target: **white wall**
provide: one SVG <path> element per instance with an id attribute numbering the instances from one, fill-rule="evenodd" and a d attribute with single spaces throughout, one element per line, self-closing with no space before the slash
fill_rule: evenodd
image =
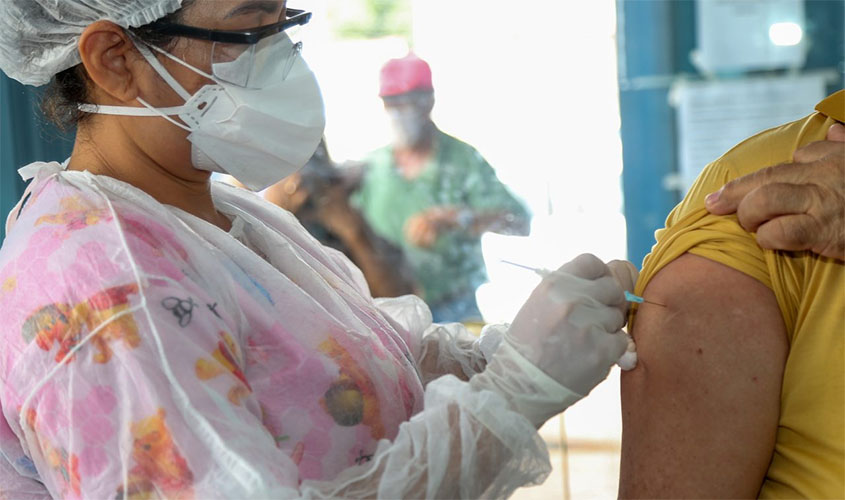
<path id="1" fill-rule="evenodd" d="M 625 257 L 625 231 L 620 180 L 622 165 L 616 70 L 615 5 L 613 0 L 572 1 L 568 0 L 414 0 L 414 49 L 432 65 L 437 102 L 433 116 L 443 130 L 474 145 L 495 167 L 500 178 L 528 203 L 535 215 L 531 238 L 513 238 L 487 234 L 483 242 L 492 282 L 478 291 L 480 306 L 489 321 L 509 321 L 538 280 L 530 273 L 501 264 L 500 257 L 534 266 L 556 267 L 580 253 L 592 252 L 607 260 Z M 306 57 L 320 77 L 328 108 L 328 142 L 336 160 L 355 158 L 388 141 L 387 128 L 378 94 L 378 69 L 388 58 L 403 56 L 407 49 L 404 40 L 337 41 L 332 38 L 326 16 L 326 0 L 301 0 L 295 7 L 311 9 L 315 14 L 306 39 Z M 571 448 L 569 458 L 570 488 L 574 498 L 616 496 L 620 428 L 617 373 L 589 397 L 567 412 L 566 423 Z M 548 498 L 563 493 L 561 456 L 553 454 L 557 468 L 543 489 L 529 489 L 519 493 L 518 498 Z M 558 422 L 551 422 L 543 432 L 552 441 L 558 440 Z"/>

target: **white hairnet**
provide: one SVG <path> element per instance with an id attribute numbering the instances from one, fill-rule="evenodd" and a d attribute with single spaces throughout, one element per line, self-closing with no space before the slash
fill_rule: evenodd
<path id="1" fill-rule="evenodd" d="M 80 59 L 77 48 L 78 39 L 86 27 L 99 20 L 108 20 L 125 28 L 143 26 L 174 12 L 180 8 L 183 0 L 0 0 L 0 67 L 8 76 L 25 84 L 39 86 L 48 83 L 54 75 L 79 63 Z"/>

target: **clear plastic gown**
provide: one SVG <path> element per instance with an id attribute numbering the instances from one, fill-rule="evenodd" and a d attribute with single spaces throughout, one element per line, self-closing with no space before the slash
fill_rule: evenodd
<path id="1" fill-rule="evenodd" d="M 165 207 L 127 184 L 81 172 L 64 172 L 58 164 L 34 164 L 24 171 L 35 178 L 22 205 L 10 214 L 8 236 L 0 253 L 0 404 L 0 498 L 227 498 L 360 497 L 405 498 L 506 497 L 518 487 L 543 481 L 550 469 L 547 451 L 532 424 L 496 393 L 471 386 L 466 380 L 483 368 L 498 342 L 497 332 L 477 340 L 458 325 L 432 325 L 429 310 L 416 297 L 372 300 L 360 272 L 342 255 L 319 245 L 289 214 L 244 191 L 221 185 L 213 187 L 218 210 L 233 218 L 232 231 L 225 232 L 172 207 Z"/>

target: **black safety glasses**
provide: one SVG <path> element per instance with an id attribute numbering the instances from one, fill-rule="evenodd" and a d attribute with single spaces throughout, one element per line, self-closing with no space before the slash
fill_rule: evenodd
<path id="1" fill-rule="evenodd" d="M 242 30 L 214 30 L 179 24 L 162 22 L 155 22 L 149 26 L 149 30 L 165 35 L 176 36 L 232 44 L 255 44 L 263 39 L 286 30 L 295 26 L 303 26 L 310 21 L 312 13 L 301 10 L 287 8 L 285 14 L 286 18 L 279 22 L 259 27 Z"/>

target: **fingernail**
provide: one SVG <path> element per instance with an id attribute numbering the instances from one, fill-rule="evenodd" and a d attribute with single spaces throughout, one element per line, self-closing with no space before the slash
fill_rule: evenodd
<path id="1" fill-rule="evenodd" d="M 705 201 L 706 205 L 712 205 L 717 203 L 722 193 L 723 189 L 721 189 L 718 191 L 710 194 L 706 197 Z"/>

